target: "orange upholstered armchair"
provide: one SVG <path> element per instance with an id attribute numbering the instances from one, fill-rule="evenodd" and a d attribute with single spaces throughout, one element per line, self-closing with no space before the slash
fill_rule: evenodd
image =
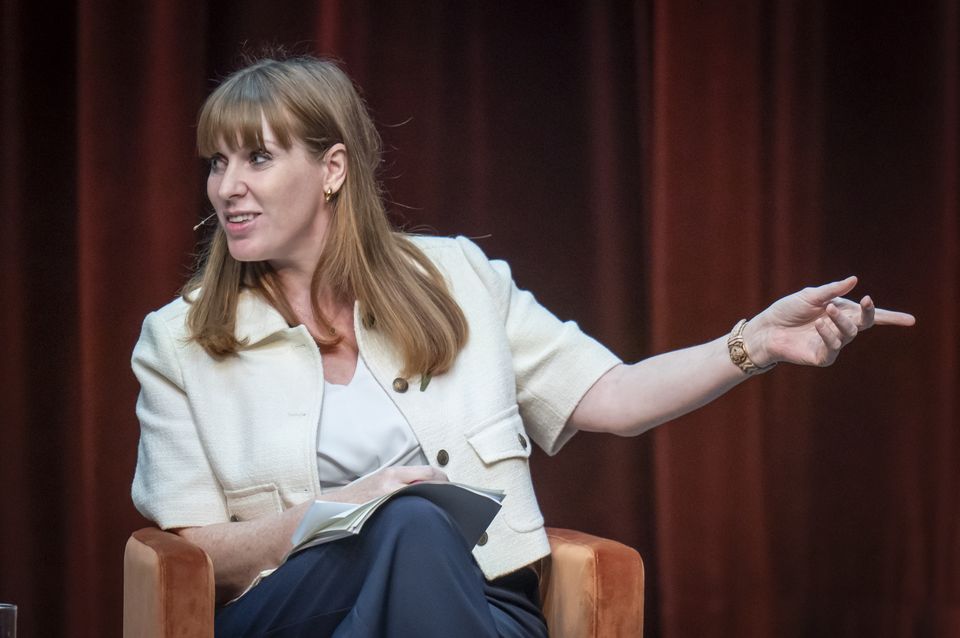
<path id="1" fill-rule="evenodd" d="M 541 589 L 544 613 L 552 636 L 556 638 L 610 638 L 642 635 L 644 574 L 641 558 L 635 550 L 617 542 L 570 530 L 547 528 L 553 555 L 541 565 Z M 209 638 L 213 636 L 214 584 L 212 565 L 204 551 L 177 535 L 154 528 L 144 528 L 133 533 L 126 545 L 124 567 L 124 638 Z"/>

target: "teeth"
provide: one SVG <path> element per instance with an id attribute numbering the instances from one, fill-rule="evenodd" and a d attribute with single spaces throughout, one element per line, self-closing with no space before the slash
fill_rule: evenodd
<path id="1" fill-rule="evenodd" d="M 237 215 L 227 215 L 226 217 L 228 222 L 235 223 L 242 223 L 251 220 L 256 216 L 253 214 L 239 214 Z"/>

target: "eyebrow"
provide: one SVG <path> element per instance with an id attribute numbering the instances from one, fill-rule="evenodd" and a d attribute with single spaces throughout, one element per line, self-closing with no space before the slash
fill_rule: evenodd
<path id="1" fill-rule="evenodd" d="M 256 146 L 246 147 L 242 145 L 238 145 L 235 151 L 229 151 L 234 152 L 254 151 L 262 149 L 268 145 L 273 145 L 276 149 L 285 150 L 282 144 L 276 139 L 268 137 L 262 137 L 263 146 Z M 224 155 L 228 152 L 220 145 L 207 157 L 212 157 L 218 155 Z"/>
<path id="2" fill-rule="evenodd" d="M 283 150 L 284 148 L 282 144 L 278 141 L 276 139 L 264 137 L 263 140 L 263 147 L 272 146 L 276 149 Z"/>

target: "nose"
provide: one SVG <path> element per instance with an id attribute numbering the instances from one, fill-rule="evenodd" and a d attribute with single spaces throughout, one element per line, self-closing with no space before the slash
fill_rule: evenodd
<path id="1" fill-rule="evenodd" d="M 243 196 L 247 191 L 247 186 L 239 167 L 236 162 L 231 162 L 226 168 L 220 178 L 217 188 L 217 193 L 220 198 L 224 200 L 236 199 Z"/>

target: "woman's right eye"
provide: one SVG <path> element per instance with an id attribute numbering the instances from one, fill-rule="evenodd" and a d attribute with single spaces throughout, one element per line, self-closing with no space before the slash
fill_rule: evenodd
<path id="1" fill-rule="evenodd" d="M 209 169 L 211 173 L 219 173 L 223 171 L 226 165 L 226 162 L 222 155 L 217 154 L 208 158 Z"/>

